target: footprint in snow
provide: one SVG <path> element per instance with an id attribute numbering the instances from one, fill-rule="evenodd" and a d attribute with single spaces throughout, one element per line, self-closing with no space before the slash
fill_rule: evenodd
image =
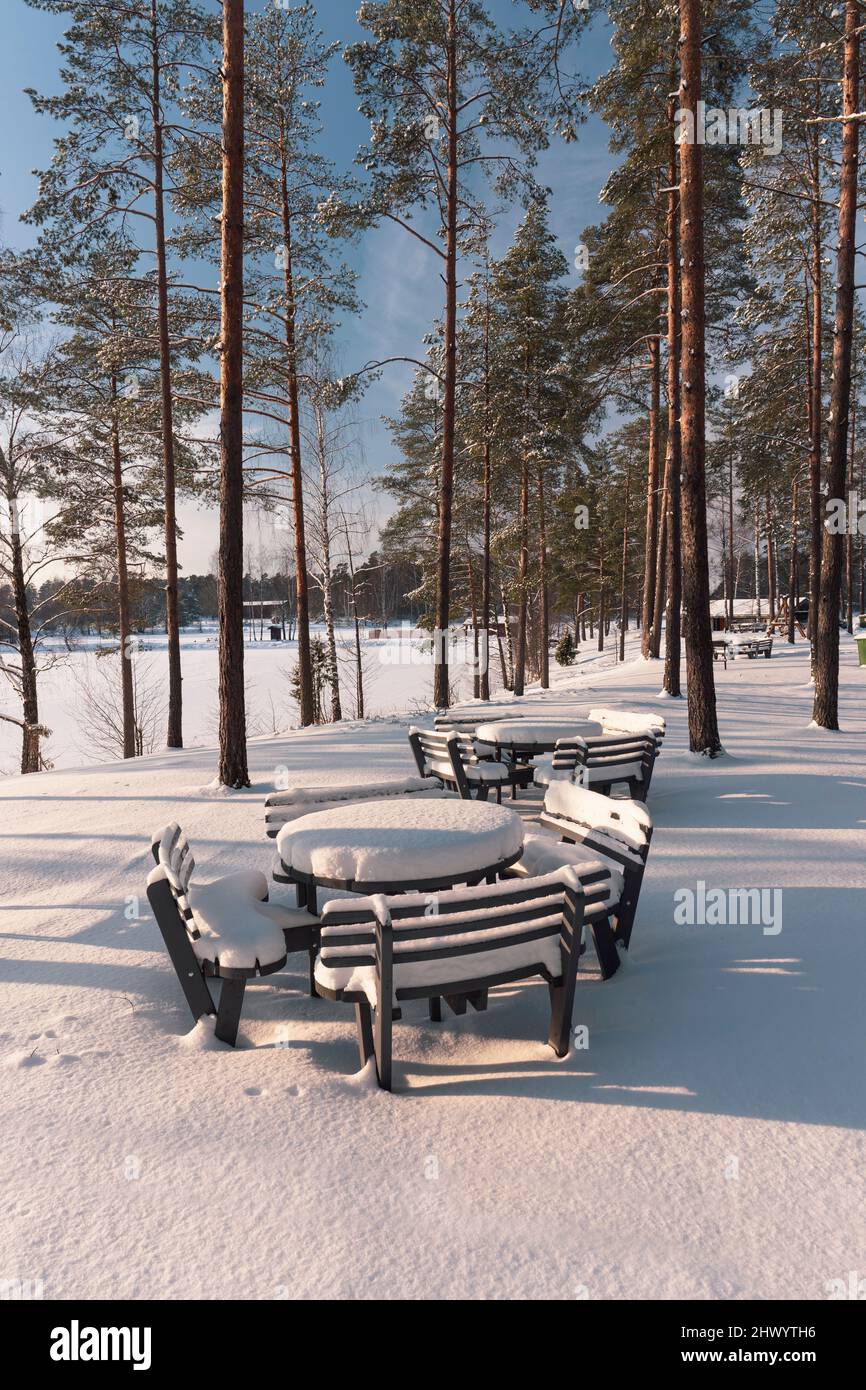
<path id="1" fill-rule="evenodd" d="M 29 1052 L 25 1050 L 21 1050 L 9 1054 L 3 1058 L 2 1065 L 5 1069 L 14 1070 L 43 1065 L 46 1059 L 35 1052 Z"/>

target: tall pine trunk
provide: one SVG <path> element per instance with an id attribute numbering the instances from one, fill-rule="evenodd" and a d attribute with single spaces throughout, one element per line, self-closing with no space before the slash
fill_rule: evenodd
<path id="1" fill-rule="evenodd" d="M 793 645 L 796 640 L 796 618 L 798 558 L 798 480 L 795 475 L 792 486 L 790 536 L 790 549 L 788 587 L 787 642 Z"/>
<path id="2" fill-rule="evenodd" d="M 822 276 L 823 245 L 821 213 L 820 155 L 819 132 L 816 126 L 812 152 L 812 317 L 809 418 L 810 424 L 809 483 L 811 531 L 810 546 L 810 569 L 809 634 L 812 645 L 812 671 L 814 676 L 816 631 L 819 602 L 822 525 L 821 502 L 821 485 L 823 334 L 822 321 Z"/>
<path id="3" fill-rule="evenodd" d="M 654 334 L 648 341 L 650 376 L 650 396 L 645 545 L 641 645 L 642 654 L 646 659 L 655 655 L 653 624 L 655 608 L 659 515 L 660 396 L 661 390 L 660 339 Z"/>
<path id="4" fill-rule="evenodd" d="M 150 13 L 152 66 L 151 81 L 151 100 L 153 120 L 154 207 L 162 436 L 164 484 L 164 526 L 166 561 L 165 599 L 168 658 L 168 710 L 167 747 L 182 748 L 182 683 L 179 615 L 176 504 L 176 476 L 174 452 L 173 413 L 168 298 L 168 283 L 164 207 L 164 164 L 157 0 L 152 0 Z"/>
<path id="5" fill-rule="evenodd" d="M 620 625 L 619 656 L 620 662 L 625 660 L 625 650 L 626 630 L 628 622 L 628 567 L 629 517 L 630 493 L 630 468 L 626 467 L 624 509 L 622 557 L 621 570 L 620 593 Z"/>
<path id="6" fill-rule="evenodd" d="M 734 524 L 734 470 L 732 441 L 730 441 L 728 464 L 728 481 L 727 497 L 729 550 L 728 561 L 728 606 L 727 613 L 729 624 L 733 624 L 736 582 L 735 569 Z"/>
<path id="7" fill-rule="evenodd" d="M 490 300 L 488 280 L 486 288 L 484 343 L 484 389 L 485 393 L 482 520 L 483 536 L 482 581 L 482 620 L 484 636 L 483 664 L 479 687 L 480 699 L 490 701 L 490 648 L 491 598 L 491 487 L 492 449 L 490 415 Z"/>
<path id="8" fill-rule="evenodd" d="M 326 656 L 325 671 L 330 693 L 332 722 L 341 722 L 342 712 L 335 628 L 332 584 L 330 484 L 328 474 L 328 448 L 324 413 L 318 398 L 315 403 L 315 420 L 321 501 L 322 585 L 324 619 L 326 632 Z"/>
<path id="9" fill-rule="evenodd" d="M 220 483 L 219 594 L 219 781 L 230 787 L 248 787 L 245 711 L 243 610 L 243 244 L 244 222 L 244 0 L 223 0 L 223 79 L 221 273 Z"/>
<path id="10" fill-rule="evenodd" d="M 846 532 L 846 578 L 845 585 L 846 607 L 846 627 L 848 632 L 853 634 L 854 592 L 854 534 L 855 518 L 848 514 L 849 523 Z M 856 416 L 856 399 L 851 406 L 850 448 L 849 453 L 847 490 L 849 500 L 854 492 L 855 478 Z"/>
<path id="11" fill-rule="evenodd" d="M 22 731 L 21 772 L 27 775 L 41 770 L 36 656 L 33 641 L 25 573 L 23 543 L 15 520 L 17 503 L 13 495 L 6 498 L 13 521 L 10 539 L 10 572 L 21 673 Z"/>
<path id="12" fill-rule="evenodd" d="M 529 492 L 528 465 L 525 458 L 522 463 L 520 497 L 520 538 L 517 649 L 515 661 L 514 680 L 514 692 L 518 697 L 524 694 L 527 662 L 528 576 L 528 510 Z"/>
<path id="13" fill-rule="evenodd" d="M 705 474 L 705 336 L 704 193 L 703 148 L 695 139 L 680 146 L 680 226 L 682 263 L 681 402 L 682 496 L 682 573 L 690 750 L 712 756 L 721 751 L 717 724 L 710 615 Z M 696 129 L 697 104 L 701 98 L 702 60 L 702 25 L 700 0 L 681 0 L 681 107 L 692 111 Z"/>
<path id="14" fill-rule="evenodd" d="M 668 267 L 667 278 L 668 300 L 668 431 L 664 494 L 665 514 L 662 530 L 666 540 L 664 563 L 659 565 L 658 589 L 665 596 L 665 652 L 663 690 L 671 697 L 680 698 L 681 634 L 681 537 L 680 514 L 681 436 L 680 430 L 681 282 L 680 270 L 678 165 L 672 104 L 669 109 L 670 130 L 667 238 Z"/>
<path id="15" fill-rule="evenodd" d="M 457 79 L 457 0 L 448 0 L 448 26 L 446 72 L 446 86 L 448 158 L 446 176 L 446 197 L 444 354 L 445 382 L 443 410 L 437 553 L 436 618 L 437 631 L 434 635 L 434 705 L 442 710 L 450 704 L 448 658 L 448 637 L 450 617 L 450 572 L 456 405 L 457 315 L 458 187 L 458 139 L 459 101 Z"/>
<path id="16" fill-rule="evenodd" d="M 356 676 L 356 716 L 360 721 L 365 718 L 363 663 L 360 630 L 360 622 L 357 598 L 356 578 L 353 553 L 347 524 L 344 517 L 344 528 L 347 551 L 347 559 L 350 583 L 350 595 L 353 620 Z"/>
<path id="17" fill-rule="evenodd" d="M 287 391 L 289 406 L 290 464 L 292 491 L 294 554 L 296 574 L 296 604 L 298 659 L 299 718 L 302 727 L 314 723 L 314 705 L 309 613 L 309 587 L 304 510 L 297 353 L 292 231 L 289 198 L 285 130 L 280 130 L 281 182 L 281 215 L 284 246 L 284 282 Z"/>
<path id="18" fill-rule="evenodd" d="M 540 608 L 539 639 L 539 675 L 542 689 L 548 689 L 550 684 L 549 665 L 549 655 L 550 607 L 548 578 L 544 471 L 543 464 L 538 462 L 537 491 L 539 526 L 539 579 L 540 585 L 539 604 Z"/>
<path id="19" fill-rule="evenodd" d="M 659 658 L 666 597 L 667 518 L 669 487 L 669 450 L 666 455 L 664 474 L 660 498 L 659 519 L 653 608 L 651 654 L 653 658 Z"/>
<path id="20" fill-rule="evenodd" d="M 775 558 L 775 538 L 772 518 L 770 492 L 768 487 L 765 494 L 765 509 L 767 536 L 768 593 L 769 619 L 772 624 L 776 616 L 776 593 L 774 556 Z"/>
<path id="21" fill-rule="evenodd" d="M 855 287 L 854 283 L 859 137 L 859 121 L 847 118 L 843 123 L 831 402 L 828 442 L 827 492 L 832 499 L 844 497 L 851 386 L 851 368 Z M 815 690 L 812 720 L 822 728 L 838 730 L 839 621 L 842 537 L 822 527 L 821 572 L 815 654 Z M 843 116 L 849 117 L 857 112 L 859 90 L 860 6 L 857 0 L 846 0 L 843 72 Z"/>
<path id="22" fill-rule="evenodd" d="M 116 378 L 112 375 L 110 379 L 111 414 L 111 434 L 115 543 L 117 575 L 119 640 L 121 664 L 121 685 L 123 758 L 136 757 L 135 707 L 132 656 L 130 646 L 131 632 L 123 475 L 118 416 L 117 417 L 118 395 Z"/>

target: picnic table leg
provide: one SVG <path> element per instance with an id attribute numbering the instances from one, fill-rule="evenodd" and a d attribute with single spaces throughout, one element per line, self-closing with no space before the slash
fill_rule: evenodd
<path id="1" fill-rule="evenodd" d="M 374 1043 L 371 1010 L 369 1001 L 363 1000 L 356 1003 L 355 1008 L 360 1065 L 362 1069 L 366 1064 L 374 1050 Z"/>
<path id="2" fill-rule="evenodd" d="M 215 1037 L 235 1047 L 245 990 L 245 979 L 226 978 L 222 980 L 215 1030 Z"/>

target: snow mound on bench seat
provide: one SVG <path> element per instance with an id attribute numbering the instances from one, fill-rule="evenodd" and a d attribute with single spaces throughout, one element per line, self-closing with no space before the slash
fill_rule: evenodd
<path id="1" fill-rule="evenodd" d="M 553 781 L 546 790 L 543 810 L 547 814 L 575 822 L 576 829 L 597 839 L 605 837 L 626 847 L 633 852 L 640 852 L 646 845 L 646 834 L 652 826 L 651 816 L 642 805 L 632 800 L 614 801 L 570 782 Z"/>
<path id="2" fill-rule="evenodd" d="M 285 956 L 284 928 L 315 924 L 318 920 L 306 911 L 284 907 L 266 902 L 268 886 L 264 875 L 255 869 L 232 874 L 203 885 L 190 885 L 189 899 L 194 921 L 201 935 L 191 943 L 198 959 L 212 963 L 218 959 L 221 968 L 254 970 L 257 961 L 261 966 L 273 965 Z"/>
<path id="3" fill-rule="evenodd" d="M 562 843 L 549 834 L 542 832 L 530 831 L 526 833 L 522 857 L 510 872 L 521 877 L 537 877 L 547 875 L 567 866 L 574 866 L 578 873 L 604 869 L 611 873 L 611 889 L 605 901 L 606 906 L 619 901 L 622 895 L 623 877 L 621 870 L 607 861 L 602 862 L 597 853 L 579 844 Z"/>

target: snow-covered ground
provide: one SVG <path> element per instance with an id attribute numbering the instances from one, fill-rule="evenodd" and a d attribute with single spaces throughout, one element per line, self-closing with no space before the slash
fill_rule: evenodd
<path id="1" fill-rule="evenodd" d="M 244 866 L 269 868 L 273 847 L 263 836 L 262 801 L 284 766 L 299 783 L 412 773 L 405 721 L 393 718 L 252 741 L 250 792 L 216 793 L 212 748 L 0 781 L 4 825 L 0 970 L 0 1162 L 3 1174 L 0 1279 L 43 1279 L 46 1298 L 407 1298 L 828 1297 L 833 1281 L 866 1276 L 863 995 L 866 966 L 866 680 L 846 643 L 842 665 L 843 734 L 811 730 L 807 650 L 777 645 L 773 659 L 715 669 L 726 758 L 711 766 L 688 755 L 683 703 L 657 700 L 660 666 L 636 662 L 607 672 L 555 672 L 556 690 L 524 702 L 538 716 L 601 703 L 662 709 L 669 729 L 649 800 L 656 828 L 628 964 L 605 984 L 585 956 L 574 1021 L 589 1028 L 589 1047 L 558 1063 L 545 1045 L 548 992 L 538 981 L 497 990 L 487 1012 L 431 1025 L 418 1004 L 395 1027 L 395 1094 L 380 1093 L 358 1076 L 352 1010 L 305 995 L 306 960 L 290 957 L 286 973 L 249 987 L 237 1052 L 194 1031 L 144 896 L 151 830 L 176 817 L 188 829 L 204 879 Z M 782 889 L 782 927 L 676 925 L 675 892 L 711 886 Z"/>
<path id="2" fill-rule="evenodd" d="M 119 695 L 118 655 L 107 654 L 114 650 L 111 639 L 77 638 L 69 651 L 59 639 L 45 645 L 41 657 L 47 666 L 39 680 L 40 721 L 52 731 L 42 750 L 55 768 L 105 761 L 104 722 L 92 713 L 93 702 L 109 710 L 116 726 Z M 430 708 L 432 687 L 432 653 L 429 641 L 415 639 L 410 629 L 397 626 L 376 640 L 366 635 L 361 645 L 366 714 L 376 716 Z M 248 638 L 244 645 L 248 729 L 253 734 L 284 732 L 297 724 L 298 709 L 289 685 L 297 657 L 296 641 L 275 643 Z M 184 745 L 206 747 L 216 741 L 218 726 L 218 636 L 214 622 L 182 631 Z M 133 658 L 147 729 L 147 742 L 155 748 L 164 743 L 168 652 L 164 635 L 149 633 L 137 639 Z M 337 629 L 338 660 L 346 714 L 355 714 L 355 659 L 353 630 Z M 458 698 L 472 696 L 472 650 L 461 631 L 451 648 L 452 686 Z M 19 771 L 20 763 L 20 734 L 14 726 L 0 721 L 0 774 Z M 10 683 L 0 678 L 0 711 L 20 718 L 20 705 Z M 313 626 L 313 636 L 324 638 L 324 630 Z M 497 670 L 492 669 L 492 687 L 498 687 Z"/>

